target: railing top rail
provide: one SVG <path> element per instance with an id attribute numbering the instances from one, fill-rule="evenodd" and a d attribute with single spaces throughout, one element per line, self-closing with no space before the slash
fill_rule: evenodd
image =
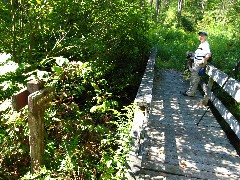
<path id="1" fill-rule="evenodd" d="M 228 80 L 228 75 L 215 67 L 212 65 L 208 65 L 206 68 L 206 74 L 208 75 L 217 83 L 230 95 L 239 103 L 240 101 L 240 82 L 232 78 L 229 78 Z M 223 86 L 224 82 L 226 84 Z M 226 81 L 227 79 L 227 83 Z"/>

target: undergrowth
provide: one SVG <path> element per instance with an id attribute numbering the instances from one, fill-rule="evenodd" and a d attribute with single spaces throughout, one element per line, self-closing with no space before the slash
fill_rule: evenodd
<path id="1" fill-rule="evenodd" d="M 7 179 L 11 178 L 30 179 L 48 179 L 52 178 L 61 179 L 121 179 L 124 173 L 127 154 L 129 150 L 130 141 L 129 134 L 134 111 L 134 104 L 121 108 L 112 94 L 106 80 L 90 76 L 95 73 L 90 63 L 70 62 L 66 59 L 61 57 L 51 60 L 53 64 L 51 72 L 44 72 L 42 77 L 46 82 L 46 86 L 51 86 L 55 87 L 55 99 L 47 105 L 44 118 L 45 126 L 45 134 L 44 165 L 39 173 L 35 174 L 30 174 L 29 137 L 27 114 L 28 109 L 24 108 L 19 112 L 12 111 L 10 101 L 1 112 L 0 143 L 2 144 L 0 148 L 1 153 L 0 158 L 0 172 L 1 176 Z"/>

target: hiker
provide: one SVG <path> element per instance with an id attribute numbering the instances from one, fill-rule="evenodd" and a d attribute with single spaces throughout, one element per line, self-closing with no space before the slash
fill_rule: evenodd
<path id="1" fill-rule="evenodd" d="M 202 68 L 207 64 L 207 60 L 211 57 L 210 46 L 207 40 L 208 36 L 206 32 L 204 31 L 202 31 L 198 33 L 200 42 L 201 42 L 198 48 L 195 52 L 194 61 L 192 65 L 190 81 L 190 86 L 188 90 L 182 93 L 184 96 L 188 96 L 192 97 L 195 96 L 197 90 L 198 84 L 200 80 L 200 77 L 202 73 Z"/>

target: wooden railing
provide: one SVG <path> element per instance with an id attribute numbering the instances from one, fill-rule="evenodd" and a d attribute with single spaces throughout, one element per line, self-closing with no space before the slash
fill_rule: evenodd
<path id="1" fill-rule="evenodd" d="M 155 62 L 157 51 L 157 47 L 154 47 L 149 57 L 145 72 L 142 78 L 142 80 L 137 93 L 134 103 L 136 106 L 136 108 L 132 125 L 132 128 L 130 134 L 132 142 L 131 143 L 131 150 L 128 155 L 127 166 L 128 170 L 126 174 L 126 179 L 134 179 L 135 175 L 139 172 L 141 166 L 142 148 L 141 144 L 143 143 L 145 136 L 144 132 L 143 130 L 146 125 L 149 114 L 148 115 L 151 104 L 152 98 L 153 81 L 154 79 L 154 72 Z"/>
<path id="2" fill-rule="evenodd" d="M 220 85 L 221 88 L 232 97 L 235 101 L 239 103 L 240 101 L 240 82 L 232 78 L 231 78 L 226 74 L 212 65 L 207 65 L 206 69 L 206 73 L 209 77 L 209 79 L 208 84 L 203 84 L 203 89 L 205 93 L 204 98 L 204 104 L 207 104 L 208 100 L 210 100 L 219 112 L 221 115 L 229 125 L 233 131 L 237 136 L 240 140 L 240 123 L 232 114 L 213 93 L 212 90 L 213 83 L 215 82 Z"/>
<path id="3" fill-rule="evenodd" d="M 155 47 L 152 51 L 152 52 L 148 60 L 148 62 L 140 85 L 135 99 L 134 102 L 137 107 L 137 109 L 134 116 L 133 125 L 131 131 L 131 136 L 133 140 L 133 145 L 138 148 L 136 148 L 136 151 L 139 151 L 139 146 L 141 143 L 141 135 L 144 124 L 148 115 L 148 112 L 151 104 L 152 98 L 152 94 L 154 75 L 155 60 L 156 58 L 157 48 Z M 138 153 L 140 152 L 135 152 Z"/>

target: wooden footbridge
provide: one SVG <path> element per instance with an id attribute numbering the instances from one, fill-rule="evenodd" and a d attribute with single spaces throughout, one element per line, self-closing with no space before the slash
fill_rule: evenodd
<path id="1" fill-rule="evenodd" d="M 142 180 L 172 179 L 176 180 L 183 179 L 240 179 L 240 158 L 236 150 L 230 142 L 225 133 L 214 116 L 211 111 L 208 111 L 198 126 L 196 124 L 204 113 L 207 107 L 203 106 L 200 102 L 204 99 L 200 92 L 194 97 L 185 97 L 179 93 L 187 89 L 189 82 L 184 80 L 180 72 L 173 70 L 154 70 L 154 63 L 156 50 L 155 48 L 149 59 L 148 65 L 136 98 L 139 109 L 135 114 L 131 135 L 133 139 L 132 150 L 129 155 L 128 164 L 128 172 L 125 179 L 144 179 Z M 235 133 L 237 138 L 239 134 L 239 123 L 234 117 L 227 115 L 226 120 Z M 233 97 L 238 100 L 240 87 L 237 81 L 234 90 L 232 85 L 231 87 L 237 97 Z M 205 92 L 211 94 L 207 98 L 211 99 L 213 95 L 207 90 Z M 208 86 L 211 87 L 211 80 Z M 210 74 L 214 74 L 212 70 Z"/>

